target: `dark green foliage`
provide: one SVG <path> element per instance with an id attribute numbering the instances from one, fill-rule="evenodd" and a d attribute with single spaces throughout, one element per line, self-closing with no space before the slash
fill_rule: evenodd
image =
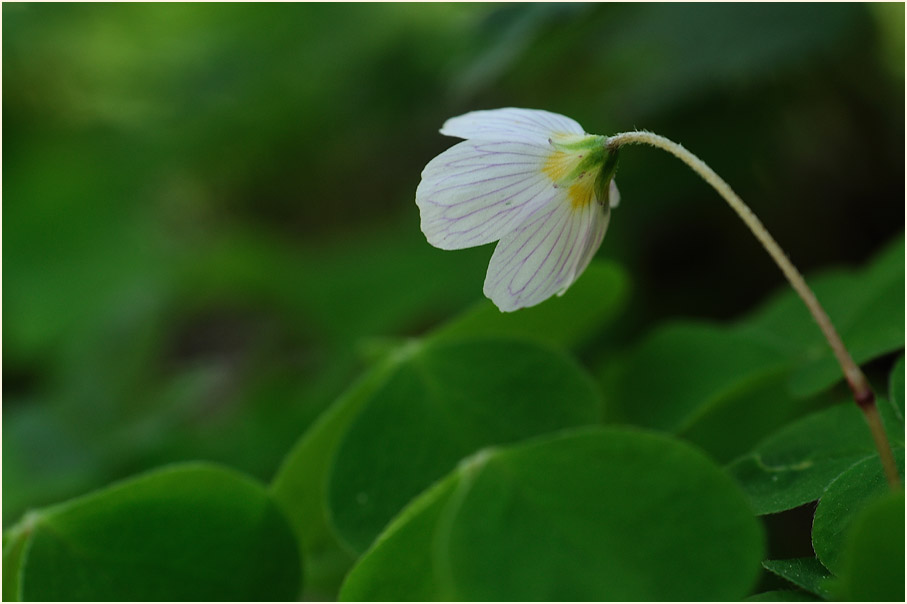
<path id="1" fill-rule="evenodd" d="M 362 553 L 383 528 L 406 503 L 453 468 L 459 460 L 485 447 L 512 442 L 570 427 L 599 423 L 601 404 L 592 382 L 568 357 L 531 344 L 504 340 L 480 339 L 414 347 L 390 378 L 366 400 L 336 449 L 328 482 L 328 504 L 332 523 L 353 552 Z"/>
<path id="2" fill-rule="evenodd" d="M 902 356 L 893 369 L 891 374 L 889 386 L 889 393 L 890 401 L 893 407 L 895 415 L 900 419 L 902 424 L 904 420 L 905 384 L 905 357 Z"/>
<path id="3" fill-rule="evenodd" d="M 246 600 L 251 599 L 284 600 L 293 598 L 300 588 L 299 554 L 288 523 L 261 486 L 236 473 L 203 463 L 169 467 L 107 488 L 102 491 L 26 516 L 19 530 L 27 541 L 27 555 L 19 562 L 17 599 L 107 601 L 130 600 Z"/>
<path id="4" fill-rule="evenodd" d="M 841 379 L 841 373 L 821 333 L 798 297 L 786 289 L 749 316 L 731 326 L 686 322 L 671 323 L 654 328 L 632 351 L 612 375 L 615 405 L 608 413 L 614 420 L 649 426 L 685 436 L 720 459 L 728 461 L 741 454 L 765 436 L 812 407 L 835 402 L 822 392 Z M 878 254 L 864 271 L 831 272 L 809 281 L 834 321 L 855 333 L 842 332 L 860 363 L 904 347 L 904 243 L 900 239 Z M 647 379 L 653 368 L 657 368 L 659 380 Z"/>
<path id="5" fill-rule="evenodd" d="M 844 550 L 844 542 L 853 528 L 854 520 L 868 503 L 891 490 L 885 479 L 878 457 L 871 457 L 852 466 L 827 487 L 817 506 L 812 531 L 813 546 L 819 560 L 834 573 L 840 573 L 842 566 L 841 558 Z M 894 451 L 902 482 L 904 478 L 904 451 L 903 447 Z"/>
<path id="6" fill-rule="evenodd" d="M 829 571 L 815 558 L 798 558 L 783 560 L 766 560 L 762 563 L 764 568 L 812 594 L 827 599 L 830 594 L 828 587 Z"/>
<path id="7" fill-rule="evenodd" d="M 760 593 L 749 597 L 744 601 L 821 601 L 820 599 L 806 592 L 791 590 L 776 590 Z"/>
<path id="8" fill-rule="evenodd" d="M 346 600 L 408 600 L 414 581 L 418 581 L 417 595 L 423 599 L 490 600 L 719 600 L 740 598 L 753 583 L 762 547 L 762 537 L 741 493 L 715 465 L 695 450 L 671 439 L 641 432 L 611 429 L 574 431 L 517 446 L 484 450 L 463 462 L 455 473 L 412 505 L 385 533 L 348 576 L 341 595 Z"/>
<path id="9" fill-rule="evenodd" d="M 855 601 L 903 601 L 905 596 L 904 493 L 887 493 L 862 510 L 853 523 L 841 554 L 841 576 L 832 588 L 837 599 Z"/>
<path id="10" fill-rule="evenodd" d="M 902 457 L 904 405 L 903 5 L 891 4 L 309 4 L 3 4 L 3 599 L 322 600 L 345 598 L 576 599 L 903 599 L 903 495 L 888 493 L 871 439 L 816 325 L 755 241 L 709 188 L 672 158 L 653 149 L 623 149 L 616 180 L 623 194 L 598 257 L 565 295 L 516 313 L 500 314 L 480 293 L 492 246 L 447 253 L 425 243 L 413 197 L 424 164 L 454 142 L 436 133 L 445 119 L 475 109 L 515 105 L 563 112 L 597 135 L 643 127 L 675 139 L 704 159 L 748 202 L 803 272 L 874 387 L 887 433 Z M 791 545 L 764 514 L 791 513 L 806 510 Z"/>
<path id="11" fill-rule="evenodd" d="M 819 498 L 834 480 L 855 464 L 870 459 L 878 463 L 876 450 L 862 414 L 853 403 L 844 403 L 801 419 L 785 427 L 765 440 L 749 453 L 728 466 L 728 470 L 735 476 L 748 494 L 757 513 L 764 514 L 788 510 Z M 900 424 L 900 441 L 903 442 L 903 424 Z M 892 429 L 891 434 L 895 443 L 898 432 Z"/>

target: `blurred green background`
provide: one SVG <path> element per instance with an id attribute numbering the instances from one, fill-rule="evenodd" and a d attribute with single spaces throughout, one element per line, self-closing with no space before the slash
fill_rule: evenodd
<path id="1" fill-rule="evenodd" d="M 25 509 L 61 500 L 151 466 L 183 459 L 219 460 L 267 481 L 292 443 L 361 370 L 386 339 L 419 335 L 479 299 L 491 246 L 454 253 L 432 249 L 421 234 L 414 194 L 424 163 L 453 143 L 436 132 L 446 118 L 474 109 L 514 106 L 546 109 L 572 116 L 593 134 L 646 128 L 683 143 L 733 184 L 804 272 L 862 263 L 904 229 L 904 4 L 473 4 L 316 4 L 3 4 L 3 525 L 12 524 Z M 623 199 L 599 254 L 625 265 L 634 290 L 621 320 L 583 354 L 588 358 L 614 353 L 666 317 L 729 319 L 753 307 L 784 283 L 777 269 L 720 199 L 677 161 L 655 150 L 636 148 L 623 152 L 618 179 Z"/>

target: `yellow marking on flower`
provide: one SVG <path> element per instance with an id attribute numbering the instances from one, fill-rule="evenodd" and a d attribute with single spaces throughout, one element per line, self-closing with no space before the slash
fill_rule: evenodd
<path id="1" fill-rule="evenodd" d="M 574 210 L 582 209 L 594 201 L 595 196 L 594 191 L 594 178 L 589 174 L 584 174 L 573 184 L 568 189 L 568 195 L 571 205 Z"/>
<path id="2" fill-rule="evenodd" d="M 543 172 L 551 178 L 556 184 L 563 184 L 562 181 L 573 173 L 582 159 L 586 150 L 563 149 L 560 145 L 571 145 L 590 138 L 585 135 L 562 133 L 553 133 L 549 140 L 555 149 L 546 161 L 543 167 Z"/>
<path id="3" fill-rule="evenodd" d="M 568 176 L 573 169 L 576 163 L 576 159 L 573 154 L 569 154 L 559 150 L 555 150 L 546 161 L 541 170 L 555 183 L 558 183 Z"/>
<path id="4" fill-rule="evenodd" d="M 552 181 L 555 187 L 564 188 L 573 209 L 582 209 L 595 200 L 595 180 L 599 172 L 603 158 L 600 146 L 600 137 L 571 134 L 556 134 L 549 140 L 554 148 L 542 166 L 542 170 Z"/>

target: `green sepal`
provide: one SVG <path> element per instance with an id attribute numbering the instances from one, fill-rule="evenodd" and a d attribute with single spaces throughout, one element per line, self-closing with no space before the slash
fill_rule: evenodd
<path id="1" fill-rule="evenodd" d="M 597 178 L 595 185 L 595 189 L 596 199 L 605 207 L 610 207 L 610 183 L 616 173 L 618 165 L 619 153 L 618 149 L 608 149 L 604 164 Z"/>

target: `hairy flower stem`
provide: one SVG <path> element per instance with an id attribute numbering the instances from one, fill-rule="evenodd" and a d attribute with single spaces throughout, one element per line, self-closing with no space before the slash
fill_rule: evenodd
<path id="1" fill-rule="evenodd" d="M 777 264 L 794 289 L 801 298 L 823 333 L 835 355 L 854 397 L 856 403 L 863 413 L 871 432 L 889 483 L 896 489 L 900 483 L 899 475 L 885 431 L 880 419 L 873 392 L 864 374 L 853 360 L 826 313 L 796 267 L 791 262 L 758 218 L 726 182 L 722 179 L 706 164 L 679 144 L 659 135 L 643 131 L 637 131 L 617 134 L 606 139 L 605 144 L 607 149 L 614 151 L 623 146 L 631 144 L 645 144 L 667 151 L 685 163 L 717 191 L 741 218 Z"/>

